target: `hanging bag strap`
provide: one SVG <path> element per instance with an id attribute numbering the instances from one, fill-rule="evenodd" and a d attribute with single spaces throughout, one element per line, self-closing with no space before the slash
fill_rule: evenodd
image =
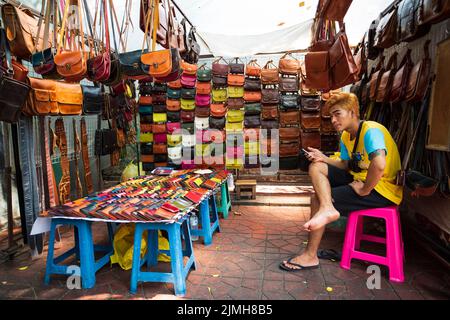
<path id="1" fill-rule="evenodd" d="M 269 60 L 265 65 L 263 68 L 264 69 L 277 69 L 277 67 L 273 62 L 273 60 Z M 272 68 L 269 67 L 274 67 Z"/>
<path id="2" fill-rule="evenodd" d="M 360 136 L 360 132 L 361 133 L 364 122 L 365 121 L 360 121 L 360 122 L 356 136 L 356 139 L 353 147 L 352 154 L 353 155 L 356 151 L 358 144 Z"/>
<path id="3" fill-rule="evenodd" d="M 213 63 L 217 63 L 221 60 L 227 64 L 228 66 L 229 63 L 221 56 L 219 57 L 215 60 L 214 59 Z"/>

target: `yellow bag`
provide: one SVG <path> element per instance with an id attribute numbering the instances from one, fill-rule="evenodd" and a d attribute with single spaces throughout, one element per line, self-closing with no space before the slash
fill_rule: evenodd
<path id="1" fill-rule="evenodd" d="M 139 176 L 138 171 L 138 166 L 133 163 L 133 161 L 131 161 L 125 168 L 122 173 L 121 178 L 121 182 L 123 182 L 135 177 Z M 142 163 L 140 163 L 140 168 L 141 172 L 143 172 Z"/>
<path id="2" fill-rule="evenodd" d="M 134 235 L 135 225 L 131 223 L 129 224 L 121 224 L 117 230 L 114 236 L 113 243 L 114 253 L 110 258 L 111 264 L 118 263 L 122 269 L 126 270 L 130 270 L 132 267 L 132 261 L 134 245 Z M 167 240 L 161 235 L 158 229 L 158 246 L 160 250 L 169 250 L 169 244 Z M 146 252 L 147 248 L 147 231 L 145 231 L 141 240 L 141 247 L 140 254 L 142 260 Z M 171 259 L 165 254 L 158 254 L 158 261 L 168 262 Z"/>
<path id="3" fill-rule="evenodd" d="M 228 122 L 227 120 L 226 124 L 225 129 L 227 132 L 239 132 L 243 131 L 244 125 L 243 127 L 243 122 Z"/>
<path id="4" fill-rule="evenodd" d="M 242 110 L 228 110 L 226 117 L 228 122 L 240 122 L 244 121 L 244 111 Z"/>
<path id="5" fill-rule="evenodd" d="M 167 121 L 167 114 L 165 113 L 153 113 L 153 122 L 156 123 L 166 123 Z"/>
<path id="6" fill-rule="evenodd" d="M 143 143 L 148 143 L 153 142 L 153 133 L 141 133 L 140 136 L 140 142 Z"/>
<path id="7" fill-rule="evenodd" d="M 212 92 L 212 97 L 214 102 L 225 102 L 227 99 L 227 89 L 213 89 Z"/>
<path id="8" fill-rule="evenodd" d="M 193 100 L 181 99 L 181 109 L 183 110 L 190 111 L 195 109 L 195 100 Z"/>
<path id="9" fill-rule="evenodd" d="M 167 141 L 169 146 L 171 147 L 175 147 L 181 144 L 182 140 L 182 136 L 180 135 L 173 135 L 168 134 L 167 137 Z"/>
<path id="10" fill-rule="evenodd" d="M 244 87 L 240 86 L 229 86 L 228 89 L 228 97 L 235 98 L 240 98 L 244 96 Z"/>
<path id="11" fill-rule="evenodd" d="M 245 142 L 244 146 L 245 148 L 245 154 L 248 155 L 259 155 L 260 152 L 259 147 L 259 142 Z"/>

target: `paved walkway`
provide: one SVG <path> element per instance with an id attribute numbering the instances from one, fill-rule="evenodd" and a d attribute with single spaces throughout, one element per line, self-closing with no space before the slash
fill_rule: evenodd
<path id="1" fill-rule="evenodd" d="M 405 283 L 401 284 L 390 283 L 387 279 L 387 269 L 382 267 L 381 290 L 369 290 L 366 285 L 366 263 L 354 261 L 350 271 L 342 270 L 337 262 L 321 261 L 320 269 L 291 273 L 280 270 L 278 266 L 280 261 L 300 251 L 306 244 L 307 234 L 299 228 L 309 217 L 309 207 L 253 206 L 234 206 L 233 211 L 239 211 L 240 215 L 231 214 L 228 220 L 221 219 L 222 233 L 215 234 L 212 246 L 206 247 L 201 243 L 196 242 L 194 248 L 199 269 L 191 272 L 188 278 L 186 299 L 370 299 L 450 299 L 450 276 L 442 266 L 427 254 L 414 247 L 406 241 Z M 65 276 L 52 276 L 50 287 L 43 284 L 46 256 L 46 252 L 44 257 L 33 260 L 26 256 L 19 257 L 15 260 L 0 265 L 0 298 L 7 299 L 175 299 L 172 284 L 156 283 L 140 283 L 137 295 L 129 295 L 130 271 L 123 271 L 118 265 L 106 266 L 97 273 L 96 287 L 89 290 L 67 290 Z M 343 239 L 343 233 L 329 230 L 325 236 L 321 247 L 340 249 Z M 94 235 L 98 241 L 106 238 L 106 227 L 102 224 L 94 224 Z M 63 234 L 63 244 L 57 253 L 72 245 L 72 235 L 68 232 Z M 169 264 L 162 262 L 158 268 L 168 270 Z M 383 250 L 377 247 L 362 246 L 377 251 Z"/>

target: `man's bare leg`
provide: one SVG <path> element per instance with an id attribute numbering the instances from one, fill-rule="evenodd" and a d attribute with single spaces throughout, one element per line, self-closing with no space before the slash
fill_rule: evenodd
<path id="1" fill-rule="evenodd" d="M 307 246 L 303 253 L 296 257 L 291 260 L 292 263 L 298 264 L 305 267 L 319 265 L 319 260 L 317 256 L 317 252 L 324 232 L 325 230 L 325 226 L 322 227 L 310 232 Z M 318 211 L 320 207 L 319 201 L 316 195 L 311 196 L 311 217 L 315 216 Z M 286 261 L 282 261 L 286 266 L 293 269 L 299 269 L 299 267 L 291 264 Z"/>
<path id="2" fill-rule="evenodd" d="M 332 222 L 338 219 L 340 215 L 338 211 L 334 207 L 332 203 L 331 192 L 331 187 L 328 178 L 328 169 L 327 164 L 320 162 L 310 164 L 309 173 L 311 177 L 315 192 L 319 202 L 319 209 L 314 215 L 304 226 L 305 230 L 311 231 L 317 230 L 323 227 L 327 224 Z"/>

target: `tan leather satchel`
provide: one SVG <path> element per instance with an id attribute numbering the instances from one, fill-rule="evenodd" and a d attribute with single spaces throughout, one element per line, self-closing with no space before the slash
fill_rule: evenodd
<path id="1" fill-rule="evenodd" d="M 300 61 L 292 56 L 292 54 L 288 52 L 289 53 L 285 53 L 280 59 L 279 62 L 279 66 L 278 68 L 280 73 L 290 75 L 298 75 L 300 68 Z"/>
<path id="2" fill-rule="evenodd" d="M 80 115 L 82 112 L 82 106 L 83 100 L 81 84 L 77 83 L 69 83 L 57 81 L 56 84 L 56 100 L 58 105 L 59 113 L 62 115 Z"/>
<path id="3" fill-rule="evenodd" d="M 375 102 L 384 102 L 388 100 L 391 92 L 393 79 L 397 70 L 397 52 L 395 52 L 390 58 L 387 66 L 380 79 L 376 94 Z"/>
<path id="4" fill-rule="evenodd" d="M 407 88 L 408 83 L 409 75 L 413 66 L 411 59 L 411 49 L 408 49 L 404 57 L 401 62 L 399 67 L 393 79 L 391 92 L 390 94 L 389 101 L 394 103 L 399 102 L 403 99 Z"/>
<path id="5" fill-rule="evenodd" d="M 280 112 L 280 124 L 284 126 L 289 125 L 297 125 L 299 124 L 300 112 L 298 111 L 287 111 L 285 112 Z"/>
<path id="6" fill-rule="evenodd" d="M 381 55 L 378 65 L 374 68 L 372 70 L 369 82 L 370 91 L 369 92 L 369 98 L 371 101 L 375 101 L 377 93 L 378 86 L 382 75 L 384 72 L 384 61 L 385 57 Z"/>
<path id="7" fill-rule="evenodd" d="M 56 94 L 56 81 L 52 80 L 41 79 L 29 77 L 29 82 L 32 89 L 30 92 L 30 97 L 29 102 L 32 115 L 56 115 L 59 113 L 59 109 Z"/>
<path id="8" fill-rule="evenodd" d="M 398 9 L 395 5 L 392 10 L 382 17 L 377 27 L 375 37 L 374 46 L 378 48 L 388 48 L 392 46 L 397 42 L 398 32 L 398 14 L 397 16 Z"/>
<path id="9" fill-rule="evenodd" d="M 431 61 L 429 53 L 429 49 L 430 39 L 424 45 L 424 56 L 422 60 L 413 67 L 409 76 L 408 83 L 406 88 L 405 99 L 407 101 L 414 102 L 421 101 L 424 99 L 429 82 L 430 78 L 431 70 Z"/>
<path id="10" fill-rule="evenodd" d="M 275 64 L 274 66 L 272 59 L 266 63 L 266 64 L 261 71 L 261 80 L 262 84 L 278 84 L 278 69 Z"/>
<path id="11" fill-rule="evenodd" d="M 302 128 L 307 130 L 316 129 L 320 129 L 321 121 L 321 117 L 319 112 L 310 112 L 312 113 L 305 112 L 301 112 L 301 117 L 300 115 L 301 120 L 301 124 Z"/>

